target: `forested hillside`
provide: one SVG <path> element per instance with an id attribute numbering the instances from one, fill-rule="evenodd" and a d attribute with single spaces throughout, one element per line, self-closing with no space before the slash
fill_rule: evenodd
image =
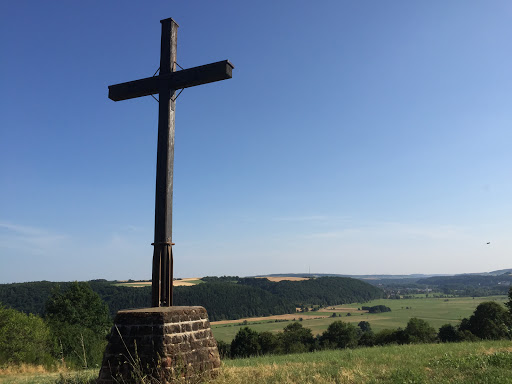
<path id="1" fill-rule="evenodd" d="M 382 297 L 383 291 L 380 289 L 360 280 L 343 277 L 320 277 L 320 278 L 298 281 L 288 281 L 272 282 L 266 279 L 254 278 L 241 278 L 238 283 L 260 288 L 292 302 L 297 306 L 304 305 L 334 305 L 359 302 L 364 302 Z"/>
<path id="2" fill-rule="evenodd" d="M 214 321 L 228 319 L 236 319 L 246 317 L 275 315 L 295 312 L 295 305 L 289 301 L 259 288 L 239 284 L 227 283 L 216 283 L 212 284 L 199 284 L 195 286 L 187 287 L 175 287 L 175 305 L 200 305 L 207 309 L 210 320 Z"/>
<path id="3" fill-rule="evenodd" d="M 325 277 L 303 281 L 293 281 L 271 282 L 265 279 L 229 277 L 230 278 L 205 278 L 206 283 L 193 286 L 174 287 L 174 304 L 183 306 L 192 305 L 204 306 L 208 311 L 210 320 L 236 319 L 244 317 L 274 315 L 294 312 L 297 305 L 333 305 L 354 302 L 363 302 L 382 297 L 383 292 L 379 289 L 356 279 L 333 277 Z M 43 315 L 45 302 L 57 285 L 65 290 L 73 283 L 63 282 L 58 283 L 44 281 L 38 282 L 7 284 L 0 285 L 0 303 L 23 312 Z M 112 317 L 120 309 L 147 307 L 151 305 L 151 287 L 136 288 L 115 285 L 116 282 L 101 280 L 89 281 L 91 287 L 107 304 Z"/>

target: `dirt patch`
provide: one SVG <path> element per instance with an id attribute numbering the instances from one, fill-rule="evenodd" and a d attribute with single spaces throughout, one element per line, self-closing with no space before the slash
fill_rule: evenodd
<path id="1" fill-rule="evenodd" d="M 505 347 L 497 348 L 491 347 L 491 348 L 484 350 L 483 353 L 485 355 L 490 355 L 494 354 L 498 352 L 512 352 L 512 347 Z"/>
<path id="2" fill-rule="evenodd" d="M 140 281 L 138 282 L 124 282 L 120 284 L 116 284 L 120 286 L 133 287 L 142 287 L 149 286 L 151 285 L 151 281 Z"/>
<path id="3" fill-rule="evenodd" d="M 211 322 L 212 325 L 231 324 L 241 323 L 245 321 L 250 322 L 254 322 L 270 320 L 291 320 L 295 319 L 298 320 L 301 316 L 300 312 L 296 314 L 290 314 L 276 315 L 264 317 L 259 317 L 247 318 L 235 320 L 227 320 Z M 326 315 L 319 315 L 317 316 L 311 316 L 303 317 L 305 319 L 317 319 L 330 317 Z"/>
<path id="4" fill-rule="evenodd" d="M 6 366 L 0 369 L 0 375 L 4 375 L 25 374 L 39 374 L 48 372 L 42 365 L 31 365 L 22 363 L 21 365 Z"/>

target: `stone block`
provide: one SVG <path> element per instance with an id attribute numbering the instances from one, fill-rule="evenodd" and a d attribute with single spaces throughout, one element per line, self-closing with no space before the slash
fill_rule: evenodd
<path id="1" fill-rule="evenodd" d="M 171 381 L 161 379 L 173 375 L 198 376 L 212 376 L 220 366 L 220 360 L 216 344 L 211 331 L 206 310 L 202 307 L 168 307 L 164 308 L 149 308 L 118 311 L 104 356 L 102 366 L 98 380 L 99 384 L 112 384 L 120 381 L 128 383 L 135 382 L 131 373 L 134 365 L 139 365 L 140 372 L 154 377 L 163 383 Z M 132 356 L 134 360 L 128 357 Z"/>

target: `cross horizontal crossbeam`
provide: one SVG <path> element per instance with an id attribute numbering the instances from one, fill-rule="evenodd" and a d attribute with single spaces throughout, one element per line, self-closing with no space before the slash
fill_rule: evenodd
<path id="1" fill-rule="evenodd" d="M 120 101 L 159 93 L 162 86 L 175 90 L 218 81 L 232 78 L 232 69 L 235 67 L 227 60 L 217 62 L 170 73 L 109 86 L 109 98 L 114 101 Z"/>

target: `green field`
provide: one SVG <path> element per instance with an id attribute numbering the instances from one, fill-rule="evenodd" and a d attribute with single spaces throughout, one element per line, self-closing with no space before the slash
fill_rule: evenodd
<path id="1" fill-rule="evenodd" d="M 296 313 L 296 320 L 303 317 L 302 326 L 312 329 L 313 334 L 319 334 L 326 330 L 329 324 L 337 319 L 357 324 L 361 321 L 368 321 L 374 331 L 401 327 L 404 328 L 410 318 L 417 317 L 425 320 L 437 329 L 442 325 L 448 323 L 457 324 L 462 318 L 470 316 L 479 303 L 492 300 L 503 303 L 509 299 L 505 296 L 494 296 L 474 298 L 469 297 L 439 298 L 422 298 L 395 300 L 384 299 L 376 300 L 363 304 L 357 303 L 340 306 L 334 308 L 351 308 L 365 306 L 384 305 L 391 308 L 391 312 L 376 314 L 362 313 L 353 313 L 350 317 L 342 313 L 342 317 L 317 319 L 309 318 L 323 314 L 333 314 L 326 309 L 316 312 Z M 213 324 L 212 330 L 216 339 L 228 342 L 232 340 L 240 328 L 240 325 L 232 324 L 225 324 L 221 325 Z M 278 332 L 291 322 L 273 322 L 263 321 L 256 323 L 249 323 L 248 326 L 259 332 L 265 331 Z"/>
<path id="2" fill-rule="evenodd" d="M 321 351 L 309 353 L 273 356 L 264 356 L 245 359 L 224 360 L 217 378 L 206 382 L 212 384 L 314 384 L 338 383 L 343 384 L 392 384 L 415 383 L 451 384 L 455 383 L 478 384 L 512 384 L 512 341 L 487 341 L 486 342 L 464 343 L 424 344 Z M 98 375 L 98 369 L 76 372 L 69 372 L 63 375 L 52 373 L 0 374 L 0 384 L 93 384 Z M 180 383 L 197 383 L 197 381 L 180 381 Z"/>

